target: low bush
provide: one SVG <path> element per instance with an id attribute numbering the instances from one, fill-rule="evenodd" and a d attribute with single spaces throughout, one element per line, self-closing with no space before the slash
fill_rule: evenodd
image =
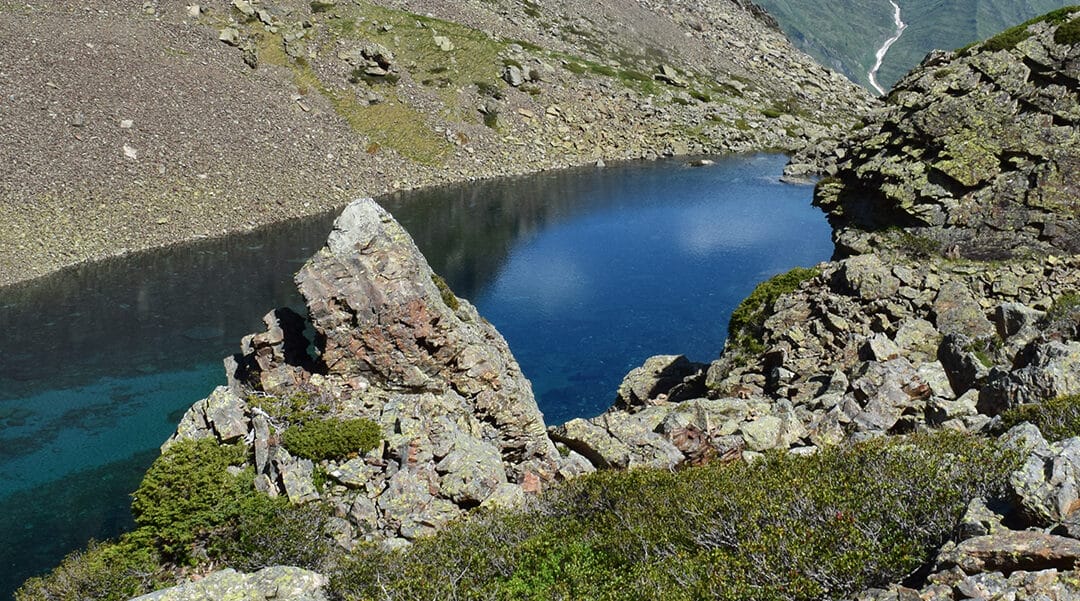
<path id="1" fill-rule="evenodd" d="M 773 314 L 773 305 L 780 296 L 795 291 L 803 281 L 819 275 L 820 270 L 816 268 L 796 268 L 773 277 L 757 286 L 751 294 L 739 304 L 733 312 L 728 327 L 729 339 L 737 349 L 750 353 L 759 353 L 765 350 L 762 341 L 765 320 Z"/>
<path id="2" fill-rule="evenodd" d="M 293 455 L 317 461 L 325 459 L 338 459 L 354 453 L 363 454 L 375 447 L 381 439 L 381 428 L 374 422 L 367 419 L 358 419 L 342 420 L 331 418 L 312 418 L 299 425 L 290 426 L 282 434 L 282 444 Z"/>
<path id="3" fill-rule="evenodd" d="M 1080 42 L 1080 17 L 1077 17 L 1059 26 L 1054 36 L 1055 43 L 1065 45 L 1074 45 Z"/>
<path id="4" fill-rule="evenodd" d="M 1080 395 L 1069 395 L 1038 403 L 1023 405 L 1007 410 L 1001 414 L 1001 425 L 1004 430 L 1024 422 L 1029 422 L 1037 426 L 1045 437 L 1051 441 L 1055 441 L 1073 437 L 1080 436 Z"/>
<path id="5" fill-rule="evenodd" d="M 753 464 L 710 465 L 675 473 L 651 470 L 605 472 L 574 480 L 548 492 L 524 513 L 483 513 L 396 553 L 367 548 L 351 556 L 332 577 L 333 592 L 349 600 L 438 598 L 457 599 L 752 599 L 786 601 L 842 598 L 860 590 L 904 578 L 932 558 L 937 547 L 950 537 L 970 498 L 1002 495 L 1007 474 L 1019 464 L 1019 456 L 1001 451 L 993 441 L 953 433 L 878 440 L 855 446 L 831 448 L 808 458 L 774 453 Z"/>
<path id="6" fill-rule="evenodd" d="M 284 502 L 277 502 L 264 511 L 244 511 L 236 522 L 235 535 L 224 539 L 219 546 L 221 556 L 227 565 L 241 571 L 252 572 L 267 567 L 282 565 L 294 566 L 321 572 L 332 562 L 338 547 L 327 534 L 327 527 L 332 514 L 326 506 L 315 503 L 295 506 Z"/>
<path id="7" fill-rule="evenodd" d="M 87 549 L 69 554 L 62 562 L 47 575 L 28 579 L 15 594 L 16 601 L 84 601 L 90 600 L 122 601 L 157 589 L 155 576 L 159 571 L 158 558 L 152 550 L 122 539 L 120 542 L 89 542 Z"/>
<path id="8" fill-rule="evenodd" d="M 1071 338 L 1080 333 L 1080 293 L 1064 293 L 1056 298 L 1048 311 L 1041 321 L 1041 327 L 1049 333 L 1057 332 Z"/>
<path id="9" fill-rule="evenodd" d="M 151 465 L 137 490 L 133 493 L 132 510 L 139 529 L 133 536 L 145 539 L 148 545 L 159 550 L 166 559 L 183 564 L 195 564 L 206 555 L 207 541 L 222 535 L 255 500 L 268 497 L 256 494 L 252 486 L 253 474 L 250 469 L 241 471 L 237 467 L 245 461 L 244 446 L 221 446 L 213 439 L 183 440 L 174 444 Z"/>

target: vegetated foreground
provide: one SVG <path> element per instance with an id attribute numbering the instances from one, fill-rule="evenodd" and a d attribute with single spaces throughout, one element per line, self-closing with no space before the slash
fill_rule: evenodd
<path id="1" fill-rule="evenodd" d="M 138 531 L 69 558 L 50 575 L 26 583 L 19 599 L 121 599 L 228 565 L 246 572 L 218 571 L 150 598 L 220 598 L 226 590 L 280 598 L 663 599 L 1070 599 L 1080 595 L 1075 568 L 1080 552 L 1080 258 L 1074 245 L 1079 194 L 1069 176 L 1079 163 L 1076 115 L 1080 8 L 1052 14 L 961 52 L 939 56 L 908 76 L 877 113 L 830 152 L 801 154 L 834 175 L 819 184 L 815 200 L 829 212 L 843 259 L 769 279 L 736 310 L 722 357 L 705 366 L 678 356 L 656 356 L 626 376 L 610 411 L 546 430 L 528 386 L 500 335 L 432 273 L 406 232 L 372 201 L 356 201 L 343 212 L 323 249 L 297 275 L 318 353 L 311 357 L 303 317 L 281 308 L 266 315 L 267 331 L 246 337 L 226 370 L 231 382 L 192 407 L 133 497 Z M 1016 150 L 1032 137 L 1056 142 Z"/>
<path id="2" fill-rule="evenodd" d="M 0 175 L 0 285 L 35 277 L 83 261 L 238 230 L 340 207 L 356 198 L 412 187 L 620 159 L 799 147 L 809 140 L 838 136 L 853 118 L 868 107 L 869 96 L 791 47 L 783 35 L 736 4 L 687 2 L 657 6 L 626 0 L 603 4 L 551 2 L 303 2 L 295 0 L 177 3 L 107 1 L 90 9 L 66 0 L 42 5 L 0 3 L 0 36 L 8 42 L 0 81 L 8 92 L 0 116 L 0 159 L 6 167 Z"/>

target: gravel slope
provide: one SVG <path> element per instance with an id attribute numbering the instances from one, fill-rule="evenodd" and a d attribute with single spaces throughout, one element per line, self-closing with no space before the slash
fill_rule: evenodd
<path id="1" fill-rule="evenodd" d="M 266 27 L 231 4 L 216 0 L 202 5 L 197 13 L 183 3 L 106 0 L 89 6 L 65 0 L 35 5 L 0 1 L 0 141 L 0 285 L 26 280 L 81 262 L 201 237 L 219 235 L 340 206 L 354 198 L 403 188 L 615 159 L 767 148 L 791 149 L 840 132 L 871 102 L 866 94 L 792 48 L 781 35 L 730 2 L 673 2 L 658 6 L 632 0 L 608 0 L 594 4 L 413 0 L 376 5 L 342 1 L 328 13 L 312 14 L 307 2 L 252 3 L 275 16 Z M 452 81 L 448 90 L 431 86 L 425 65 L 402 44 L 397 85 L 349 83 L 338 55 L 345 45 L 362 43 L 366 31 L 382 33 L 366 15 L 400 16 L 398 29 L 385 36 L 388 46 L 415 32 L 401 25 L 412 18 L 386 9 L 403 9 L 459 22 L 490 35 L 503 61 L 532 61 L 545 67 L 543 80 L 518 89 L 497 79 L 502 63 L 489 65 L 499 98 L 486 97 L 476 81 Z M 405 109 L 419 129 L 448 148 L 436 162 L 407 158 L 348 121 L 337 99 L 376 94 Z M 219 31 L 230 24 L 244 32 L 301 28 L 308 34 L 303 60 L 263 61 L 253 70 L 239 49 L 219 41 Z M 661 63 L 671 64 L 687 87 L 627 80 L 610 72 L 649 72 Z M 333 26 L 358 15 L 355 22 L 369 27 L 352 40 L 335 39 Z M 300 72 L 314 73 L 330 93 L 313 92 L 301 82 Z M 466 66 L 473 57 L 457 49 L 435 59 Z M 485 127 L 478 106 L 499 112 L 498 127 Z M 785 115 L 763 115 L 762 108 L 783 106 Z M 528 6 L 539 6 L 538 17 L 526 13 Z M 525 50 L 510 39 L 528 40 Z"/>

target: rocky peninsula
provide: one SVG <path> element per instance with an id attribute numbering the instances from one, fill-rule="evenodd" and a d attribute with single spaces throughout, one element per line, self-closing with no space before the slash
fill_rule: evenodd
<path id="1" fill-rule="evenodd" d="M 829 173 L 814 195 L 834 226 L 837 260 L 775 277 L 761 285 L 735 312 L 722 356 L 706 365 L 678 356 L 655 356 L 626 376 L 610 411 L 546 429 L 527 383 L 500 335 L 431 271 L 406 232 L 370 199 L 348 205 L 325 246 L 295 277 L 308 309 L 307 320 L 284 309 L 266 315 L 267 330 L 244 338 L 239 354 L 225 361 L 229 383 L 192 407 L 134 499 L 139 531 L 119 544 L 142 549 L 148 536 L 173 577 L 210 573 L 214 554 L 246 559 L 250 574 L 225 571 L 145 598 L 194 599 L 237 593 L 252 598 L 414 598 L 417 591 L 473 598 L 661 598 L 737 598 L 800 599 L 1077 599 L 1080 481 L 1080 260 L 1075 243 L 1080 155 L 1080 7 L 1056 12 L 958 53 L 933 55 L 889 93 L 885 103 L 839 144 L 817 146 L 801 156 Z M 288 527 L 289 508 L 323 508 L 305 518 L 295 536 L 327 552 L 313 559 L 294 548 L 284 555 L 333 574 L 329 579 L 220 542 L 215 532 L 247 540 L 217 505 L 193 537 L 171 531 L 161 508 L 178 502 L 164 486 L 198 452 L 222 461 L 232 479 L 221 485 L 248 505 L 279 498 L 274 527 Z M 25 599 L 45 598 L 49 580 L 24 588 Z M 281 534 L 255 549 L 289 547 Z"/>

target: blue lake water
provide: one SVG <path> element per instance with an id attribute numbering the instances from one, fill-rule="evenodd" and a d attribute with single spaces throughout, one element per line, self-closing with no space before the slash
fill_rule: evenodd
<path id="1" fill-rule="evenodd" d="M 699 362 L 715 358 L 722 348 L 731 311 L 763 278 L 830 258 L 830 231 L 823 214 L 810 206 L 811 188 L 778 183 L 785 156 L 755 155 L 718 159 L 715 165 L 693 168 L 680 160 L 622 164 L 403 193 L 380 200 L 411 233 L 435 269 L 503 333 L 533 386 L 549 425 L 599 413 L 609 406 L 622 376 L 652 354 L 682 353 Z M 186 408 L 224 380 L 221 358 L 236 351 L 242 335 L 263 330 L 261 316 L 276 306 L 302 307 L 290 278 L 325 239 L 334 215 L 325 215 L 219 240 L 205 241 L 81 267 L 24 285 L 0 289 L 0 500 L 0 597 L 7 597 L 27 577 L 47 569 L 91 538 L 109 538 L 130 525 L 127 498 Z"/>

